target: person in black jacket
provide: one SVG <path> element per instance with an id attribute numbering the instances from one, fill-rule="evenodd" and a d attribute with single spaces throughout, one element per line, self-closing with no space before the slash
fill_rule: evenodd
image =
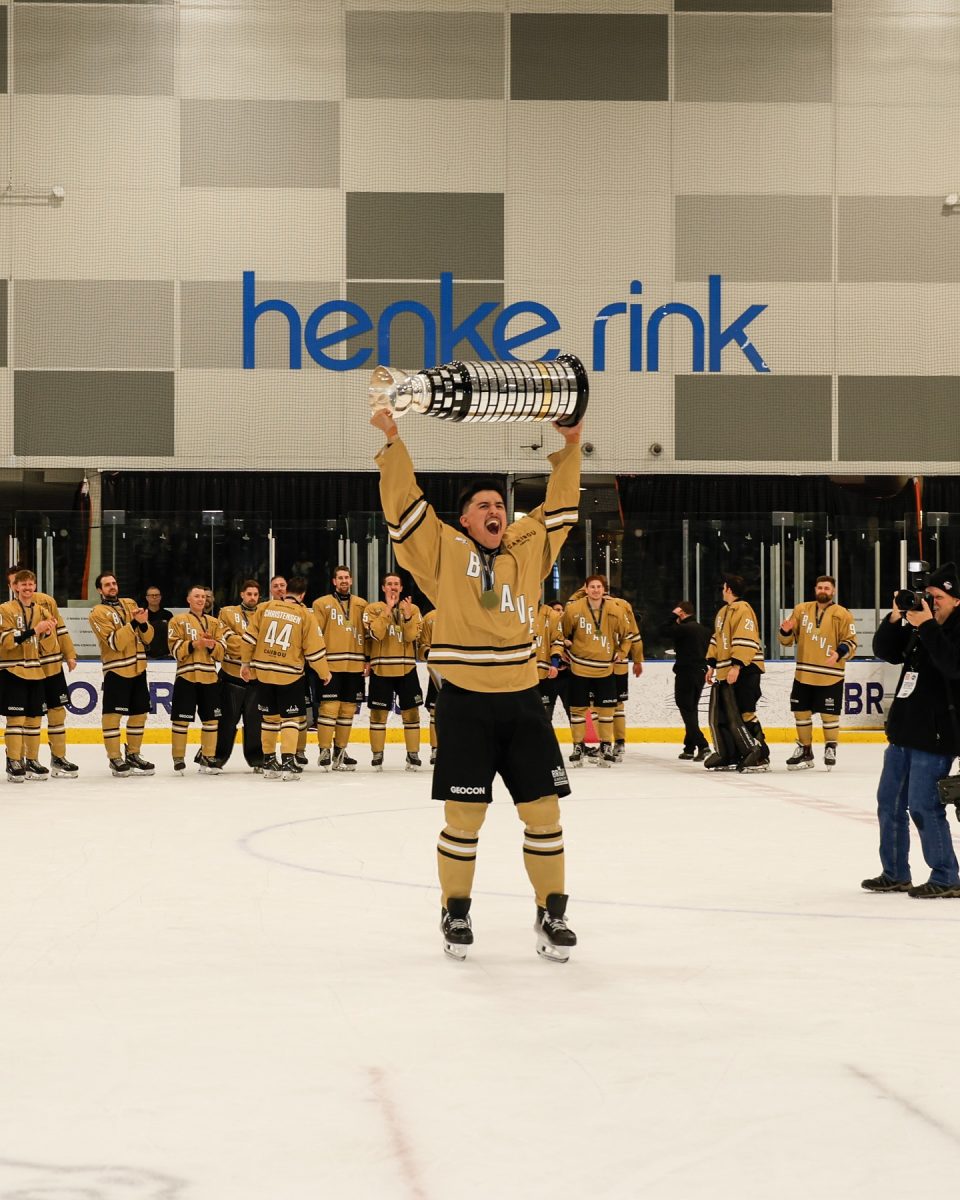
<path id="1" fill-rule="evenodd" d="M 682 600 L 672 611 L 672 616 L 660 627 L 659 634 L 665 639 L 672 641 L 677 651 L 673 671 L 675 676 L 674 697 L 684 722 L 685 729 L 683 750 L 678 757 L 682 760 L 704 761 L 709 751 L 709 745 L 700 729 L 698 708 L 707 669 L 706 655 L 711 639 L 711 630 L 697 621 L 693 604 L 688 600 Z"/>
<path id="2" fill-rule="evenodd" d="M 960 873 L 944 809 L 938 802 L 937 781 L 947 775 L 960 748 L 957 710 L 960 706 L 960 579 L 955 563 L 948 563 L 931 573 L 920 609 L 903 612 L 896 605 L 873 637 L 874 655 L 888 662 L 903 665 L 894 700 L 888 710 L 886 724 L 887 747 L 878 792 L 881 876 L 861 881 L 864 889 L 874 892 L 906 892 L 914 898 L 960 898 Z M 929 882 L 912 887 L 908 857 L 911 817 L 919 834 L 923 856 L 931 871 Z"/>

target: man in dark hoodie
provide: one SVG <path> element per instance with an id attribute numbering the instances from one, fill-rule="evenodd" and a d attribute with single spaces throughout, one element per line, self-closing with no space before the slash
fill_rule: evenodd
<path id="1" fill-rule="evenodd" d="M 960 873 L 945 812 L 938 800 L 937 781 L 947 775 L 960 749 L 960 576 L 956 564 L 949 562 L 930 574 L 920 608 L 903 612 L 896 604 L 873 638 L 874 655 L 903 668 L 886 720 L 887 747 L 878 792 L 881 876 L 861 881 L 863 889 L 875 892 L 906 892 L 914 898 L 960 898 Z M 909 821 L 911 817 L 919 834 L 923 856 L 931 871 L 929 881 L 913 887 L 909 867 Z"/>

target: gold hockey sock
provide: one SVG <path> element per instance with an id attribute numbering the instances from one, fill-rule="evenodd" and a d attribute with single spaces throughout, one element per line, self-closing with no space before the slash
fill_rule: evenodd
<path id="1" fill-rule="evenodd" d="M 261 746 L 264 757 L 268 759 L 275 757 L 277 743 L 281 727 L 280 715 L 267 715 L 262 718 L 261 729 Z"/>
<path id="2" fill-rule="evenodd" d="M 281 755 L 285 756 L 295 754 L 297 749 L 300 730 L 299 718 L 288 719 L 281 721 L 279 735 Z"/>
<path id="3" fill-rule="evenodd" d="M 386 719 L 387 715 L 384 710 L 371 710 L 369 732 L 371 752 L 375 754 L 383 753 L 386 739 Z"/>
<path id="4" fill-rule="evenodd" d="M 406 752 L 415 754 L 419 752 L 420 744 L 420 726 L 419 709 L 415 708 L 401 711 L 403 725 L 404 737 Z"/>
<path id="5" fill-rule="evenodd" d="M 102 718 L 102 735 L 108 759 L 114 759 L 120 756 L 120 730 L 121 716 L 117 714 L 104 714 Z"/>
<path id="6" fill-rule="evenodd" d="M 356 704 L 340 702 L 336 721 L 335 744 L 337 749 L 343 749 L 348 745 L 353 721 L 357 708 Z"/>
<path id="7" fill-rule="evenodd" d="M 62 705 L 48 710 L 47 717 L 47 727 L 48 739 L 51 755 L 60 758 L 66 758 L 66 729 L 65 725 L 66 711 Z"/>
<path id="8" fill-rule="evenodd" d="M 571 707 L 569 716 L 572 740 L 574 744 L 580 744 L 584 741 L 586 726 L 586 707 Z"/>
<path id="9" fill-rule="evenodd" d="M 466 898 L 471 894 L 475 869 L 478 834 L 486 815 L 487 807 L 486 803 L 470 803 L 447 801 L 445 805 L 445 826 L 438 840 L 438 872 L 440 881 L 443 907 L 447 907 L 449 897 Z"/>
<path id="10" fill-rule="evenodd" d="M 840 723 L 839 717 L 833 715 L 829 716 L 821 714 L 824 741 L 836 743 L 839 739 Z"/>
<path id="11" fill-rule="evenodd" d="M 146 721 L 146 714 L 128 718 L 126 726 L 126 746 L 128 754 L 139 754 L 143 740 Z"/>
<path id="12" fill-rule="evenodd" d="M 30 717 L 24 719 L 23 748 L 23 757 L 33 760 L 38 759 L 40 742 L 42 717 Z"/>
<path id="13" fill-rule="evenodd" d="M 215 719 L 208 722 L 203 722 L 201 728 L 201 751 L 205 758 L 214 758 L 216 755 L 216 745 L 217 739 L 218 721 Z"/>
<path id="14" fill-rule="evenodd" d="M 7 759 L 18 761 L 23 757 L 24 725 L 8 718 L 4 736 Z"/>
<path id="15" fill-rule="evenodd" d="M 172 758 L 175 760 L 185 760 L 188 734 L 188 726 L 180 722 L 172 722 L 171 741 L 171 746 Z M 119 730 L 117 737 L 118 752 L 119 754 Z"/>
<path id="16" fill-rule="evenodd" d="M 795 714 L 795 719 L 797 738 L 798 742 L 803 746 L 811 746 L 813 739 L 813 724 L 812 713 L 808 711 L 797 711 Z"/>
<path id="17" fill-rule="evenodd" d="M 300 754 L 304 752 L 307 744 L 307 719 L 304 717 L 298 719 L 298 733 L 296 749 L 296 753 Z"/>
<path id="18" fill-rule="evenodd" d="M 325 701 L 320 703 L 317 722 L 318 744 L 320 749 L 330 749 L 333 743 L 337 716 L 340 706 L 338 701 Z"/>
<path id="19" fill-rule="evenodd" d="M 550 795 L 531 802 L 516 805 L 517 812 L 525 827 L 523 853 L 525 868 L 536 895 L 537 904 L 546 907 L 546 897 L 552 893 L 564 893 L 565 859 L 558 796 Z"/>
<path id="20" fill-rule="evenodd" d="M 612 707 L 596 707 L 596 716 L 597 732 L 601 743 L 608 744 L 612 744 L 614 737 L 614 713 L 615 709 Z"/>
<path id="21" fill-rule="evenodd" d="M 625 708 L 622 701 L 618 703 L 614 712 L 613 723 L 613 727 L 614 739 L 619 742 L 625 741 L 626 737 L 626 727 Z"/>

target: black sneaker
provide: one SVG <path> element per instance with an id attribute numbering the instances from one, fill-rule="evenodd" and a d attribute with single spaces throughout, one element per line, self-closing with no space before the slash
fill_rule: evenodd
<path id="1" fill-rule="evenodd" d="M 913 898 L 960 898 L 960 884 L 950 885 L 939 884 L 928 882 L 908 889 L 909 896 Z"/>
<path id="2" fill-rule="evenodd" d="M 678 756 L 678 760 L 690 761 L 694 760 L 694 752 L 684 749 Z"/>
<path id="3" fill-rule="evenodd" d="M 576 934 L 567 925 L 565 915 L 568 895 L 555 893 L 546 896 L 546 908 L 537 906 L 537 914 L 534 928 L 537 935 L 537 953 L 548 960 L 563 963 L 569 960 L 571 948 L 577 944 Z"/>
<path id="4" fill-rule="evenodd" d="M 572 751 L 567 760 L 575 767 L 579 768 L 583 766 L 584 758 L 583 747 L 583 743 L 575 743 L 572 748 Z"/>
<path id="5" fill-rule="evenodd" d="M 799 742 L 795 746 L 794 753 L 786 761 L 787 770 L 795 770 L 812 769 L 814 766 L 814 756 L 812 746 L 806 746 Z"/>
<path id="6" fill-rule="evenodd" d="M 26 777 L 26 773 L 22 763 L 18 760 L 12 760 L 8 756 L 6 766 L 6 772 L 9 783 L 21 783 L 25 782 Z"/>
<path id="7" fill-rule="evenodd" d="M 356 761 L 348 756 L 345 747 L 341 748 L 335 747 L 333 751 L 332 768 L 335 771 L 353 771 L 356 765 Z"/>
<path id="8" fill-rule="evenodd" d="M 406 754 L 405 769 L 408 771 L 416 771 L 420 769 L 422 765 L 421 759 L 417 753 L 408 753 Z"/>
<path id="9" fill-rule="evenodd" d="M 876 877 L 863 880 L 860 885 L 862 889 L 872 892 L 913 892 L 911 880 L 898 881 L 883 873 Z"/>
<path id="10" fill-rule="evenodd" d="M 469 913 L 472 899 L 451 897 L 448 901 L 448 907 L 442 909 L 440 928 L 443 936 L 444 951 L 448 956 L 458 960 L 465 960 L 468 948 L 474 941 Z"/>
<path id="11" fill-rule="evenodd" d="M 117 757 L 109 760 L 109 765 L 111 772 L 115 777 L 128 778 L 132 775 L 132 768 L 123 758 Z M 180 769 L 183 770 L 183 760 L 178 760 L 182 763 Z M 176 759 L 175 761 L 175 770 L 176 768 Z"/>
<path id="12" fill-rule="evenodd" d="M 25 759 L 22 764 L 24 768 L 27 781 L 48 781 L 50 774 L 49 769 L 42 765 L 38 760 L 32 759 Z"/>
<path id="13" fill-rule="evenodd" d="M 146 760 L 138 753 L 133 753 L 128 750 L 125 753 L 125 759 L 131 768 L 133 774 L 140 776 L 152 776 L 155 772 L 155 764 Z"/>
<path id="14" fill-rule="evenodd" d="M 372 753 L 371 764 L 372 769 L 376 771 L 382 771 L 384 759 L 384 751 Z"/>
<path id="15" fill-rule="evenodd" d="M 330 769 L 332 762 L 331 750 L 329 747 L 320 749 L 318 759 L 318 765 L 322 770 L 326 771 Z"/>

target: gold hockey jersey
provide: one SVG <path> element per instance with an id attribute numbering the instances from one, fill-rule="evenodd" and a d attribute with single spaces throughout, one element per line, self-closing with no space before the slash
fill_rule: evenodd
<path id="1" fill-rule="evenodd" d="M 367 605 L 363 615 L 363 624 L 366 636 L 365 647 L 372 671 L 376 674 L 386 677 L 396 677 L 408 673 L 416 664 L 416 650 L 423 623 L 419 608 L 413 605 L 410 619 L 404 618 L 399 607 L 391 609 L 385 602 L 379 601 Z"/>
<path id="2" fill-rule="evenodd" d="M 429 663 L 444 679 L 467 690 L 489 693 L 521 691 L 537 685 L 538 677 L 532 637 L 542 580 L 550 571 L 569 530 L 576 522 L 579 499 L 580 449 L 572 444 L 549 456 L 553 466 L 543 505 L 507 527 L 497 553 L 485 552 L 463 532 L 441 522 L 418 485 L 407 448 L 399 438 L 383 447 L 376 457 L 381 473 L 381 499 L 396 560 L 414 576 L 422 590 L 437 603 Z M 484 574 L 493 587 L 484 587 Z"/>
<path id="3" fill-rule="evenodd" d="M 630 662 L 644 662 L 644 655 L 642 639 L 632 606 L 623 597 L 604 596 L 605 602 L 622 610 L 626 620 L 630 634 L 628 643 L 621 650 L 622 657 L 613 663 L 613 670 L 616 675 L 628 674 Z M 581 587 L 569 597 L 568 603 L 583 599 L 586 594 L 585 589 Z"/>
<path id="4" fill-rule="evenodd" d="M 605 597 L 595 610 L 585 594 L 579 599 L 569 601 L 562 617 L 562 630 L 571 672 L 579 677 L 600 678 L 609 675 L 616 665 L 615 658 L 625 656 L 629 651 L 632 640 L 629 624 L 621 602 Z"/>
<path id="5" fill-rule="evenodd" d="M 364 640 L 363 615 L 366 608 L 366 600 L 351 594 L 345 603 L 335 594 L 328 594 L 313 601 L 312 609 L 317 625 L 325 643 L 328 666 L 333 673 L 363 673 L 366 663 Z"/>
<path id="6" fill-rule="evenodd" d="M 77 653 L 71 637 L 64 623 L 54 598 L 44 593 L 36 592 L 32 600 L 33 609 L 30 624 L 34 627 L 43 620 L 52 619 L 56 622 L 56 630 L 43 635 L 37 635 L 27 641 L 36 642 L 36 659 L 39 664 L 41 678 L 55 675 L 61 670 L 65 661 L 77 659 Z M 28 658 L 32 660 L 34 654 L 24 654 L 25 643 L 18 647 L 12 636 L 21 631 L 18 627 L 8 639 L 0 638 L 0 668 L 7 666 L 10 661 L 22 663 Z M 8 602 L 12 607 L 11 611 L 19 612 L 19 602 L 15 599 Z M 34 678 L 35 667 L 27 668 L 30 673 L 27 677 Z M 23 614 L 19 613 L 19 619 L 23 623 Z"/>
<path id="7" fill-rule="evenodd" d="M 224 658 L 227 631 L 218 618 L 204 614 L 197 616 L 189 611 L 175 616 L 170 622 L 168 628 L 168 640 L 170 651 L 177 663 L 176 676 L 198 684 L 214 684 L 217 679 L 217 662 Z M 198 639 L 204 635 L 214 637 L 215 644 L 212 650 L 199 645 Z"/>
<path id="8" fill-rule="evenodd" d="M 223 606 L 219 611 L 218 618 L 225 629 L 225 646 L 221 672 L 235 678 L 240 678 L 242 666 L 242 639 L 254 612 L 245 608 L 243 604 Z"/>
<path id="9" fill-rule="evenodd" d="M 762 673 L 765 667 L 757 618 L 750 604 L 742 599 L 730 604 L 725 604 L 718 612 L 715 619 L 714 632 L 707 651 L 707 661 L 714 667 L 717 680 L 724 681 L 728 671 L 735 661 L 744 666 L 752 664 L 757 666 Z"/>
<path id="10" fill-rule="evenodd" d="M 539 676 L 540 680 L 547 679 L 554 655 L 562 655 L 564 650 L 560 616 L 550 605 L 542 604 L 538 611 L 534 626 L 534 645 Z"/>
<path id="11" fill-rule="evenodd" d="M 818 687 L 833 685 L 843 680 L 846 662 L 853 656 L 858 644 L 854 619 L 847 609 L 833 602 L 822 610 L 815 599 L 794 607 L 792 614 L 795 628 L 788 634 L 778 631 L 778 641 L 785 646 L 796 644 L 796 681 Z M 840 659 L 836 664 L 829 663 L 826 658 L 835 651 Z"/>
<path id="12" fill-rule="evenodd" d="M 154 637 L 154 627 L 148 623 L 143 631 L 135 627 L 132 614 L 140 605 L 132 598 L 121 598 L 116 605 L 103 603 L 95 605 L 89 615 L 89 622 L 97 640 L 104 671 L 112 671 L 123 677 L 134 677 L 145 672 L 147 663 L 144 648 L 152 642 Z"/>
<path id="13" fill-rule="evenodd" d="M 251 616 L 242 639 L 242 660 L 255 671 L 258 682 L 282 686 L 293 682 L 303 676 L 308 662 L 322 680 L 327 681 L 330 676 L 324 640 L 312 611 L 299 602 L 290 598 L 262 603 Z"/>
<path id="14" fill-rule="evenodd" d="M 0 654 L 3 668 L 22 679 L 40 681 L 46 676 L 41 658 L 43 652 L 39 635 L 35 634 L 18 643 L 16 639 L 29 629 L 34 629 L 43 620 L 51 616 L 35 598 L 26 606 L 16 599 L 0 604 Z M 55 634 L 47 636 L 46 640 L 55 638 Z"/>
<path id="15" fill-rule="evenodd" d="M 421 629 L 417 644 L 417 656 L 422 662 L 427 660 L 432 643 L 434 624 L 436 613 L 436 609 L 432 609 L 421 618 Z"/>

